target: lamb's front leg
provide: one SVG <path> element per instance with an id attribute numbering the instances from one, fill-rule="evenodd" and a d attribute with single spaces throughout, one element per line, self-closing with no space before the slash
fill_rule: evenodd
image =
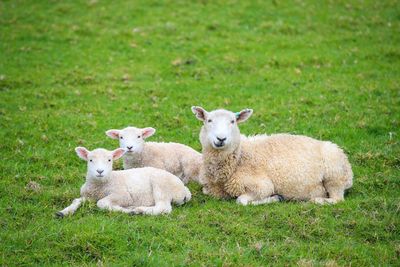
<path id="1" fill-rule="evenodd" d="M 168 214 L 171 212 L 172 208 L 171 204 L 170 202 L 162 201 L 163 202 L 158 202 L 154 205 L 156 206 L 144 207 L 145 206 L 134 208 L 133 211 L 131 213 L 132 215 L 141 214 L 151 215 Z"/>
<path id="2" fill-rule="evenodd" d="M 134 210 L 130 213 L 133 215 L 138 214 L 155 215 L 164 214 L 168 214 L 170 213 L 172 209 L 171 202 L 172 201 L 171 192 L 166 191 L 160 184 L 154 183 L 152 185 L 153 189 L 152 196 L 154 200 L 155 205 L 148 207 L 142 206 L 132 209 Z"/>
<path id="3" fill-rule="evenodd" d="M 117 211 L 125 213 L 129 213 L 133 210 L 132 209 L 126 208 L 119 205 L 115 205 L 111 199 L 109 198 L 111 197 L 106 197 L 102 199 L 101 199 L 97 202 L 97 206 L 101 209 L 103 209 L 111 211 Z"/>
<path id="4" fill-rule="evenodd" d="M 80 197 L 82 198 L 78 198 L 74 199 L 71 205 L 60 211 L 56 212 L 56 216 L 62 218 L 67 215 L 73 214 L 81 205 L 81 204 L 87 200 L 85 197 Z"/>

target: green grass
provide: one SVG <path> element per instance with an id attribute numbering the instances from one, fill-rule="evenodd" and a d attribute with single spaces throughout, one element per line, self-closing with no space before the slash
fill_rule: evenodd
<path id="1" fill-rule="evenodd" d="M 0 165 L 0 265 L 149 265 L 156 266 L 187 265 L 248 266 L 271 265 L 333 266 L 338 265 L 400 265 L 400 144 L 400 6 L 398 1 L 174 1 L 92 1 L 0 1 L 0 148 L 2 160 Z M 354 186 L 347 194 L 346 201 L 334 206 L 319 206 L 308 203 L 289 202 L 253 207 L 238 206 L 234 201 L 219 201 L 203 195 L 199 186 L 190 184 L 194 199 L 183 207 L 176 207 L 170 215 L 157 217 L 135 216 L 99 211 L 93 203 L 84 205 L 74 216 L 60 220 L 53 217 L 54 212 L 63 208 L 79 195 L 79 188 L 83 184 L 86 165 L 73 153 L 76 146 L 115 148 L 118 144 L 104 135 L 105 130 L 129 125 L 154 127 L 158 130 L 152 140 L 181 142 L 200 150 L 198 135 L 200 125 L 190 110 L 190 105 L 201 105 L 209 110 L 221 107 L 236 111 L 247 107 L 255 109 L 253 117 L 240 128 L 244 134 L 289 132 L 335 142 L 347 151 L 355 173 Z M 39 191 L 26 186 L 32 181 L 40 185 Z"/>

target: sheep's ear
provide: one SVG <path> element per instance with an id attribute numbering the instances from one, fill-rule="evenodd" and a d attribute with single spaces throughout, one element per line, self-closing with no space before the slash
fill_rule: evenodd
<path id="1" fill-rule="evenodd" d="M 113 139 L 119 139 L 120 131 L 121 130 L 110 129 L 112 130 L 109 130 L 105 132 L 107 136 L 108 136 Z"/>
<path id="2" fill-rule="evenodd" d="M 204 121 L 206 118 L 206 116 L 208 112 L 204 109 L 202 107 L 196 106 L 192 106 L 191 108 L 192 112 L 197 116 L 195 117 L 201 121 Z"/>
<path id="3" fill-rule="evenodd" d="M 87 161 L 88 159 L 88 155 L 90 151 L 89 152 L 86 148 L 82 147 L 76 147 L 75 150 L 78 156 L 79 157 L 84 160 Z"/>
<path id="4" fill-rule="evenodd" d="M 117 160 L 118 159 L 124 155 L 125 151 L 123 148 L 119 148 L 112 151 L 113 160 Z"/>
<path id="5" fill-rule="evenodd" d="M 245 121 L 252 115 L 253 111 L 252 109 L 245 109 L 239 112 L 235 113 L 237 122 L 240 123 Z"/>
<path id="6" fill-rule="evenodd" d="M 142 135 L 144 139 L 145 139 L 153 135 L 156 131 L 154 128 L 150 127 L 145 127 L 147 128 L 142 129 Z"/>

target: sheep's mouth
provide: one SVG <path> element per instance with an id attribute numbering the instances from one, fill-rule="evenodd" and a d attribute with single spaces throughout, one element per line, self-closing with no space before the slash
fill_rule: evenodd
<path id="1" fill-rule="evenodd" d="M 225 145 L 225 143 L 223 142 L 216 142 L 218 143 L 214 142 L 213 141 L 214 147 L 219 149 L 224 147 Z"/>
<path id="2" fill-rule="evenodd" d="M 105 176 L 100 174 L 95 176 L 98 177 L 100 178 Z"/>

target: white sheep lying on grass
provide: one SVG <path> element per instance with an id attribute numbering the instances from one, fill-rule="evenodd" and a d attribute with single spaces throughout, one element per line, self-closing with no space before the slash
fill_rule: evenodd
<path id="1" fill-rule="evenodd" d="M 114 139 L 119 139 L 120 143 L 120 147 L 127 151 L 124 156 L 124 169 L 143 167 L 147 167 L 148 166 L 163 169 L 179 177 L 185 184 L 192 180 L 193 181 L 199 182 L 199 173 L 202 163 L 202 157 L 200 153 L 185 145 L 177 143 L 145 142 L 145 139 L 151 136 L 155 133 L 155 129 L 150 127 L 144 128 L 142 129 L 134 127 L 126 127 L 125 129 L 119 130 L 114 129 L 106 131 L 106 135 Z"/>
<path id="2" fill-rule="evenodd" d="M 316 140 L 308 137 L 285 134 L 268 135 L 260 135 L 249 137 L 241 135 L 237 124 L 245 121 L 252 115 L 252 110 L 248 109 L 235 113 L 222 109 L 209 112 L 200 107 L 192 107 L 193 112 L 199 120 L 204 122 L 199 135 L 203 150 L 203 170 L 205 185 L 203 192 L 222 198 L 237 197 L 237 202 L 243 205 L 268 203 L 282 200 L 282 196 L 287 199 L 302 200 L 310 200 L 318 204 L 333 203 L 344 200 L 344 191 L 352 186 L 353 173 L 346 155 L 338 146 L 330 142 Z"/>
<path id="3" fill-rule="evenodd" d="M 85 184 L 81 188 L 81 197 L 74 200 L 72 204 L 63 210 L 56 213 L 57 216 L 62 217 L 74 213 L 84 201 L 89 200 L 97 201 L 97 206 L 101 209 L 124 212 L 124 213 L 157 215 L 164 213 L 170 213 L 172 209 L 171 202 L 181 205 L 191 199 L 191 194 L 189 190 L 182 182 L 179 178 L 166 171 L 150 167 L 116 171 L 112 171 L 113 160 L 120 158 L 124 154 L 125 150 L 120 148 L 113 151 L 109 151 L 101 148 L 90 151 L 82 147 L 77 147 L 75 150 L 79 157 L 86 161 L 88 165 Z"/>

